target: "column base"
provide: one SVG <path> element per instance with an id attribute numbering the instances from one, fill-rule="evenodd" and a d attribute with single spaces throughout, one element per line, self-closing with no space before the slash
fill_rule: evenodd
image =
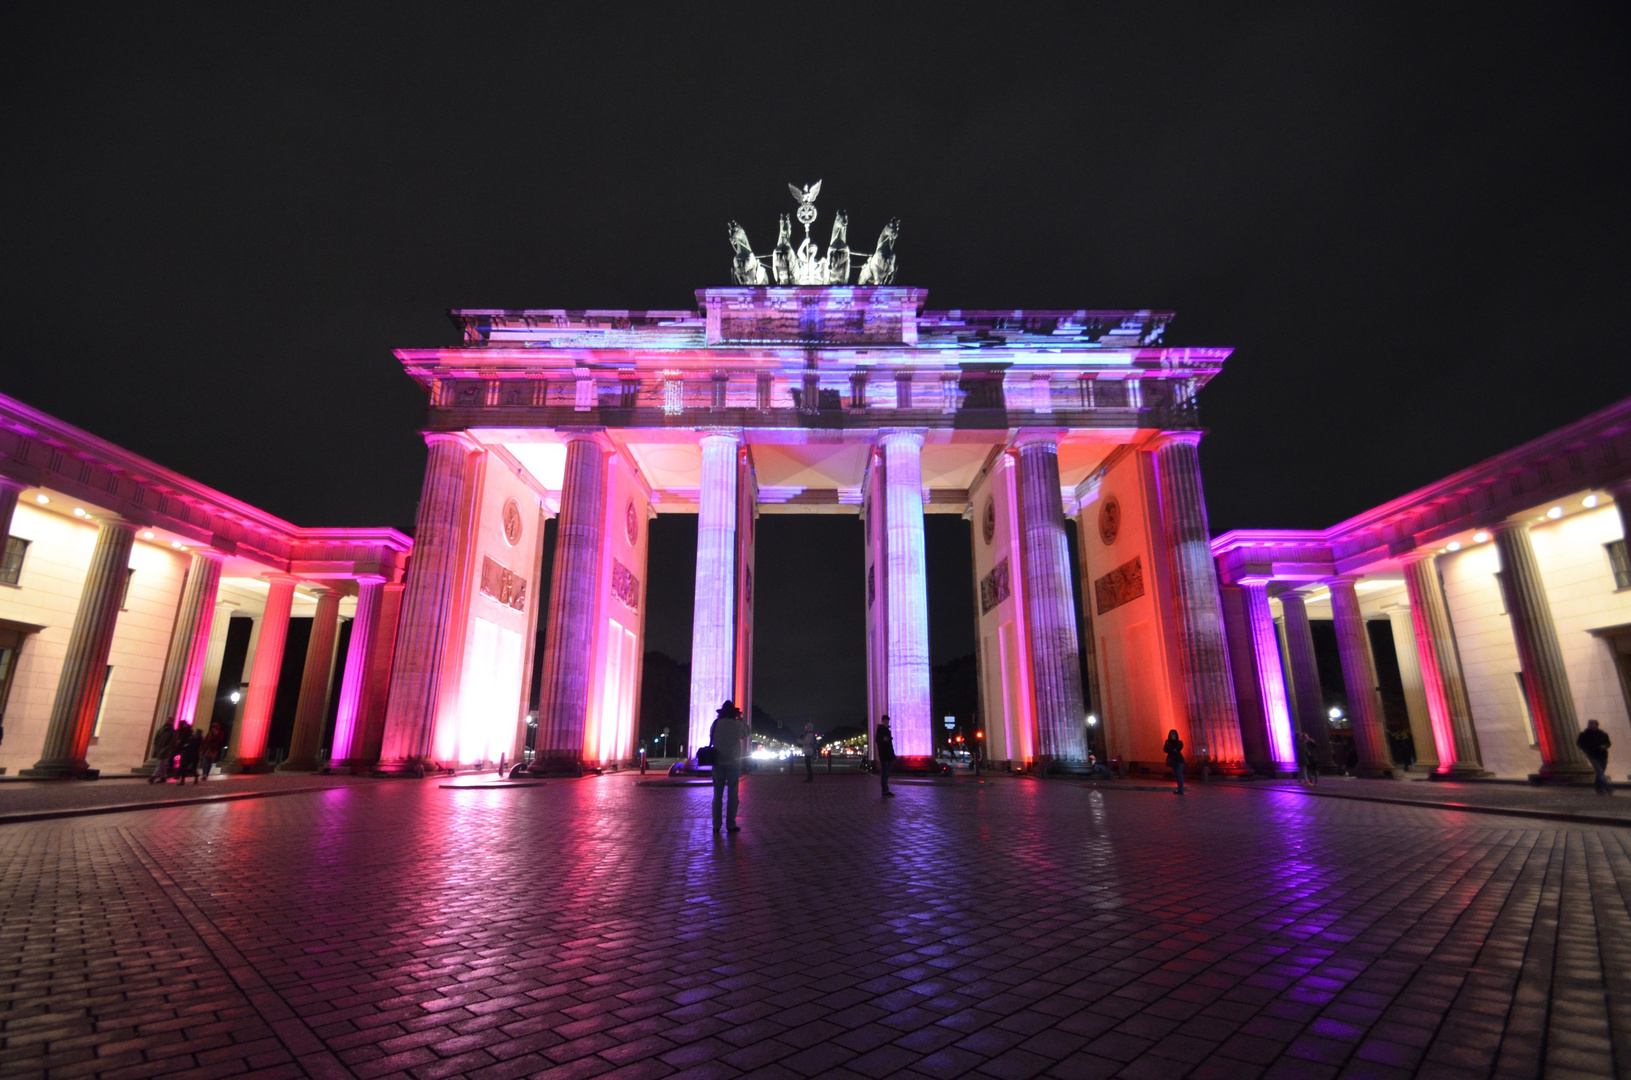
<path id="1" fill-rule="evenodd" d="M 268 774 L 274 771 L 274 767 L 263 760 L 256 761 L 236 761 L 220 766 L 220 771 L 226 774 L 233 775 L 241 774 L 248 775 Z"/>
<path id="2" fill-rule="evenodd" d="M 586 765 L 576 753 L 538 754 L 526 769 L 524 774 L 535 777 L 555 777 L 578 778 L 598 771 Z"/>
<path id="3" fill-rule="evenodd" d="M 157 760 L 149 760 L 140 765 L 130 768 L 130 774 L 140 776 L 151 776 L 157 765 Z"/>
<path id="4" fill-rule="evenodd" d="M 891 768 L 892 775 L 913 774 L 936 774 L 946 771 L 945 766 L 932 756 L 925 755 L 921 756 L 897 756 Z"/>
<path id="5" fill-rule="evenodd" d="M 1355 770 L 1355 775 L 1360 778 L 1381 779 L 1395 779 L 1395 770 L 1393 766 L 1370 765 L 1361 764 Z"/>
<path id="6" fill-rule="evenodd" d="M 314 773 L 318 771 L 318 764 L 315 759 L 304 761 L 286 761 L 276 767 L 274 771 L 281 773 Z"/>
<path id="7" fill-rule="evenodd" d="M 95 780 L 100 776 L 100 770 L 89 768 L 85 762 L 68 762 L 54 763 L 40 762 L 31 768 L 19 770 L 18 776 L 24 778 L 54 780 Z"/>
<path id="8" fill-rule="evenodd" d="M 1493 773 L 1480 767 L 1460 765 L 1455 765 L 1447 768 L 1441 767 L 1432 769 L 1427 775 L 1427 779 L 1431 781 L 1449 781 L 1481 779 L 1491 777 Z"/>
<path id="9" fill-rule="evenodd" d="M 409 778 L 420 779 L 446 771 L 439 763 L 429 759 L 408 759 L 390 762 L 381 762 L 362 770 L 367 775 L 382 777 Z M 359 771 L 353 768 L 354 773 Z"/>
<path id="10" fill-rule="evenodd" d="M 1539 771 L 1529 775 L 1527 779 L 1532 785 L 1589 785 L 1594 782 L 1595 774 L 1588 766 L 1584 771 L 1569 768 L 1551 769 L 1544 767 Z"/>
<path id="11" fill-rule="evenodd" d="M 1209 763 L 1203 766 L 1200 762 L 1191 761 L 1187 766 L 1186 781 L 1197 779 L 1203 780 L 1212 777 L 1235 779 L 1250 778 L 1254 771 L 1244 762 Z"/>
<path id="12" fill-rule="evenodd" d="M 1084 759 L 1080 761 L 1067 759 L 1039 756 L 1035 761 L 1035 771 L 1042 776 L 1060 776 L 1081 777 L 1091 775 L 1092 771 Z"/>

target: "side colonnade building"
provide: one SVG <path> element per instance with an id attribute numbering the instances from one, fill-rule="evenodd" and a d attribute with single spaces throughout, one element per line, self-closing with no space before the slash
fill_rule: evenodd
<path id="1" fill-rule="evenodd" d="M 761 514 L 859 514 L 864 522 L 867 674 L 870 724 L 889 713 L 898 754 L 926 768 L 932 759 L 924 514 L 953 512 L 972 521 L 982 717 L 988 759 L 1025 766 L 1080 767 L 1089 751 L 1088 700 L 1100 698 L 1110 752 L 1159 769 L 1165 732 L 1174 727 L 1220 771 L 1247 772 L 1199 471 L 1196 396 L 1231 350 L 1161 345 L 1170 313 L 1153 311 L 924 311 L 926 291 L 906 286 L 754 286 L 700 289 L 695 311 L 455 310 L 461 345 L 396 352 L 426 394 L 428 460 L 389 696 L 380 772 L 416 773 L 494 756 L 498 746 L 522 747 L 514 716 L 530 694 L 527 646 L 545 619 L 533 771 L 570 773 L 633 759 L 643 646 L 649 519 L 664 512 L 699 516 L 688 748 L 706 745 L 713 715 L 727 698 L 751 716 L 756 518 Z M 1075 605 L 1066 515 L 1076 518 L 1085 611 Z M 559 515 L 554 565 L 543 565 L 542 523 Z M 550 574 L 547 612 L 527 602 Z"/>
<path id="2" fill-rule="evenodd" d="M 1567 782 L 1589 780 L 1593 771 L 1575 743 L 1582 726 L 1596 718 L 1617 748 L 1631 748 L 1631 570 L 1625 543 L 1631 532 L 1631 398 L 1325 530 L 1238 530 L 1213 540 L 1243 731 L 1254 759 L 1284 764 L 1282 741 L 1303 730 L 1315 739 L 1321 764 L 1332 764 L 1332 738 L 1352 742 L 1361 776 L 1399 776 L 1408 766 L 1444 779 L 1491 777 Z M 1313 626 L 1329 619 L 1340 659 L 1340 679 L 1321 681 Z"/>
<path id="3" fill-rule="evenodd" d="M 373 761 L 383 733 L 385 696 L 410 540 L 395 529 L 300 528 L 5 396 L 0 397 L 0 683 L 0 772 L 38 778 L 84 778 L 152 769 L 151 750 L 158 727 L 222 721 L 228 733 L 227 771 L 268 771 L 267 738 L 284 672 L 299 671 L 285 769 L 317 769 L 326 720 L 334 710 L 333 764 Z M 290 618 L 313 620 L 302 666 L 284 664 Z"/>

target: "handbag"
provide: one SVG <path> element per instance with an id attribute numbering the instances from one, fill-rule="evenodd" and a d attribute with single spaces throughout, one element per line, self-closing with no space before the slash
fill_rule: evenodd
<path id="1" fill-rule="evenodd" d="M 716 750 L 711 744 L 698 749 L 696 756 L 697 765 L 713 767 L 716 762 Z"/>

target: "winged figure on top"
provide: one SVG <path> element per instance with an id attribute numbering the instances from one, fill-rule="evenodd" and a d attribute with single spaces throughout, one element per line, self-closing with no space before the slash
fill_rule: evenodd
<path id="1" fill-rule="evenodd" d="M 734 220 L 727 224 L 728 237 L 733 249 L 732 275 L 737 285 L 760 286 L 772 284 L 803 286 L 848 285 L 853 263 L 859 263 L 858 286 L 891 285 L 895 276 L 895 247 L 901 223 L 893 218 L 885 225 L 874 251 L 863 258 L 850 250 L 847 241 L 848 217 L 842 210 L 835 215 L 829 246 L 823 255 L 809 231 L 818 216 L 815 203 L 821 188 L 820 180 L 803 188 L 789 183 L 789 190 L 798 205 L 796 212 L 780 216 L 778 239 L 770 257 L 755 255 L 744 228 Z M 793 218 L 805 227 L 802 240 L 794 246 Z"/>

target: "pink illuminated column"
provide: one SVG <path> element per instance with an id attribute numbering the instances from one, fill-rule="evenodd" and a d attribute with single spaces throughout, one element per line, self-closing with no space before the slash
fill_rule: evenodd
<path id="1" fill-rule="evenodd" d="M 1191 738 L 1197 766 L 1203 762 L 1223 773 L 1247 773 L 1227 649 L 1216 568 L 1212 555 L 1198 457 L 1199 431 L 1163 432 L 1154 446 L 1160 505 L 1173 576 L 1179 643 Z"/>
<path id="2" fill-rule="evenodd" d="M 357 759 L 357 748 L 361 731 L 359 723 L 363 712 L 370 662 L 378 634 L 381 603 L 384 592 L 385 578 L 375 575 L 358 578 L 358 597 L 341 678 L 340 696 L 330 757 L 330 766 L 349 766 L 361 763 Z"/>
<path id="3" fill-rule="evenodd" d="M 1592 769 L 1575 743 L 1581 729 L 1548 600 L 1526 521 L 1505 521 L 1494 532 L 1502 567 L 1501 581 L 1521 667 L 1521 676 L 1543 762 L 1536 779 L 1571 782 L 1589 778 Z"/>
<path id="4" fill-rule="evenodd" d="M 1410 615 L 1438 765 L 1437 774 L 1444 776 L 1484 775 L 1467 692 L 1445 600 L 1433 557 L 1418 553 L 1404 559 Z"/>
<path id="5" fill-rule="evenodd" d="M 280 771 L 315 771 L 318 766 L 317 757 L 329 696 L 338 624 L 339 592 L 330 588 L 321 590 L 308 641 L 288 759 L 278 767 Z"/>
<path id="6" fill-rule="evenodd" d="M 1298 730 L 1310 735 L 1315 740 L 1317 765 L 1323 770 L 1333 766 L 1328 717 L 1321 687 L 1311 628 L 1307 614 L 1305 598 L 1298 592 L 1285 592 L 1278 595 L 1283 610 L 1286 651 L 1290 668 L 1290 681 Z"/>
<path id="7" fill-rule="evenodd" d="M 378 771 L 385 774 L 421 775 L 427 765 L 434 766 L 432 747 L 440 710 L 441 684 L 450 627 L 456 615 L 461 589 L 459 572 L 463 564 L 465 526 L 473 479 L 473 462 L 482 452 L 464 433 L 431 432 L 424 435 L 429 449 L 416 526 L 415 544 L 401 608 L 395 659 L 391 674 Z"/>
<path id="8" fill-rule="evenodd" d="M 900 758 L 932 758 L 928 617 L 921 462 L 924 433 L 918 430 L 890 430 L 879 435 L 885 470 L 884 552 L 888 584 L 886 672 L 889 711 L 895 749 Z"/>
<path id="9" fill-rule="evenodd" d="M 740 434 L 728 431 L 711 431 L 701 437 L 702 462 L 699 501 L 688 742 L 687 751 L 693 756 L 698 748 L 709 743 L 709 729 L 721 704 L 735 693 L 736 598 L 735 591 L 738 516 L 738 454 Z"/>
<path id="10" fill-rule="evenodd" d="M 600 568 L 603 556 L 607 475 L 605 442 L 597 433 L 561 433 L 568 441 L 546 631 L 535 756 L 530 768 L 534 774 L 580 774 L 591 692 L 595 684 L 593 666 Z"/>
<path id="11" fill-rule="evenodd" d="M 1039 435 L 1023 435 L 1018 439 L 1019 481 L 1024 551 L 1024 595 L 1036 713 L 1038 759 L 1044 763 L 1085 764 L 1087 751 L 1076 623 L 1055 438 Z"/>
<path id="12" fill-rule="evenodd" d="M 1275 763 L 1283 769 L 1292 770 L 1296 768 L 1296 747 L 1274 620 L 1270 611 L 1266 581 L 1243 581 L 1241 585 L 1247 623 L 1252 641 L 1256 683 L 1264 713 L 1270 753 Z"/>
<path id="13" fill-rule="evenodd" d="M 297 579 L 287 574 L 266 575 L 270 584 L 264 613 L 260 622 L 247 697 L 239 729 L 230 733 L 231 759 L 224 768 L 229 772 L 257 773 L 271 771 L 265 760 L 265 745 L 282 662 L 293 598 Z"/>
<path id="14" fill-rule="evenodd" d="M 1388 750 L 1373 655 L 1357 596 L 1354 577 L 1338 577 L 1329 581 L 1333 617 L 1353 733 L 1359 760 L 1358 774 L 1365 777 L 1390 778 L 1395 774 Z"/>
<path id="15" fill-rule="evenodd" d="M 376 630 L 352 746 L 352 768 L 355 773 L 370 769 L 380 760 L 390 684 L 396 647 L 400 613 L 406 583 L 388 583 L 384 587 L 379 607 L 378 626 Z"/>
<path id="16" fill-rule="evenodd" d="M 97 777 L 98 770 L 89 769 L 86 756 L 107 676 L 107 663 L 125 586 L 136 527 L 122 520 L 101 521 L 73 624 L 41 755 L 34 768 L 22 770 L 20 775 L 33 778 L 61 779 Z"/>
<path id="17" fill-rule="evenodd" d="M 152 736 L 161 727 L 193 723 L 209 651 L 223 557 L 215 552 L 199 551 L 192 556 L 175 619 L 146 752 L 148 759 L 137 771 L 150 773 L 155 762 L 151 758 Z"/>

